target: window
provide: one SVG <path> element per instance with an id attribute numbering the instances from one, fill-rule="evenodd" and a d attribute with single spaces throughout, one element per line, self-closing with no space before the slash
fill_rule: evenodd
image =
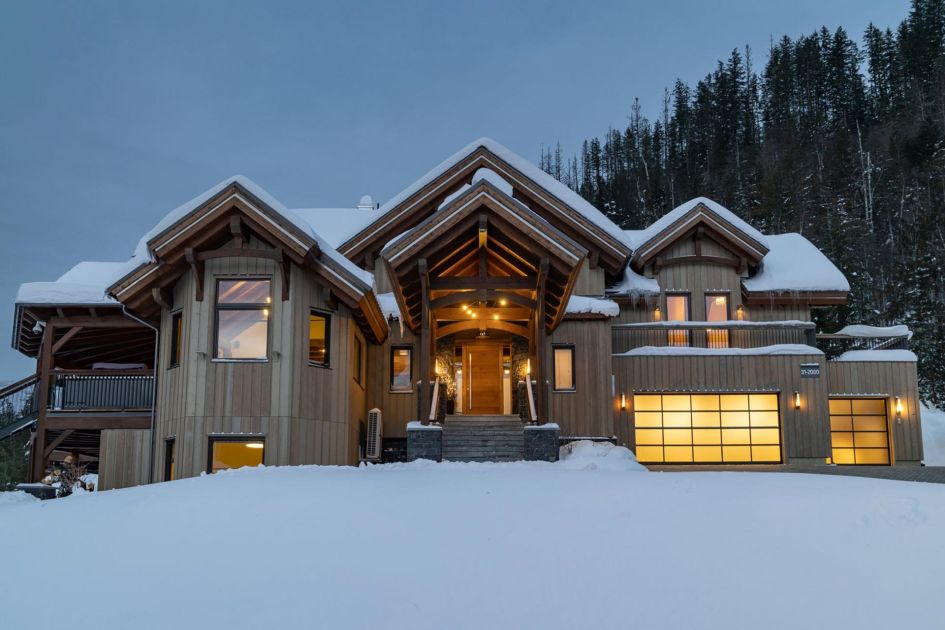
<path id="1" fill-rule="evenodd" d="M 667 394 L 634 395 L 634 428 L 637 460 L 646 463 L 777 463 L 781 462 L 778 393 L 701 394 Z"/>
<path id="2" fill-rule="evenodd" d="M 554 346 L 553 350 L 554 391 L 573 391 L 575 388 L 574 365 L 574 346 Z"/>
<path id="3" fill-rule="evenodd" d="M 363 374 L 363 349 L 361 339 L 355 334 L 354 339 L 353 373 L 354 379 L 359 385 L 362 384 Z"/>
<path id="4" fill-rule="evenodd" d="M 216 346 L 214 358 L 244 360 L 266 360 L 268 356 L 268 327 L 271 304 L 271 294 L 270 281 L 258 279 L 252 280 L 240 279 L 224 280 L 217 280 L 216 329 Z"/>
<path id="5" fill-rule="evenodd" d="M 690 321 L 690 297 L 688 293 L 666 294 L 666 303 L 667 321 L 674 322 L 685 322 Z M 672 346 L 689 346 L 689 338 L 690 334 L 689 330 L 668 330 L 667 345 Z"/>
<path id="6" fill-rule="evenodd" d="M 179 311 L 171 315 L 171 342 L 169 368 L 179 366 L 182 352 L 182 312 Z"/>
<path id="7" fill-rule="evenodd" d="M 176 477 L 176 439 L 172 437 L 165 440 L 164 478 L 164 481 L 173 481 Z"/>
<path id="8" fill-rule="evenodd" d="M 711 322 L 721 322 L 730 320 L 729 307 L 729 299 L 727 294 L 709 293 L 705 293 L 705 305 L 706 321 Z M 706 329 L 706 347 L 711 348 L 729 348 L 729 331 L 721 329 Z"/>
<path id="9" fill-rule="evenodd" d="M 412 391 L 412 347 L 398 346 L 393 346 L 391 350 L 390 391 Z"/>
<path id="10" fill-rule="evenodd" d="M 314 365 L 328 367 L 330 359 L 330 344 L 331 318 L 328 314 L 314 311 L 310 311 L 309 322 L 309 362 Z"/>
<path id="11" fill-rule="evenodd" d="M 833 464 L 861 464 L 888 465 L 890 461 L 886 405 L 886 400 L 878 398 L 831 398 L 829 402 L 829 409 L 831 432 L 832 460 Z"/>
<path id="12" fill-rule="evenodd" d="M 220 470 L 261 465 L 264 460 L 265 442 L 263 436 L 210 436 L 209 441 L 208 464 L 207 473 L 214 473 Z"/>

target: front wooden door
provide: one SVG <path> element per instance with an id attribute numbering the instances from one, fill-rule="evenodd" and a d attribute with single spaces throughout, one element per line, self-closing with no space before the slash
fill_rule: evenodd
<path id="1" fill-rule="evenodd" d="M 471 343 L 464 346 L 464 360 L 467 378 L 465 402 L 465 413 L 472 415 L 493 415 L 502 413 L 502 343 Z"/>

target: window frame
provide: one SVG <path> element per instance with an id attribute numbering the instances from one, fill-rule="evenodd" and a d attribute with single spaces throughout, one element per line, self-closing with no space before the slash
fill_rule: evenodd
<path id="1" fill-rule="evenodd" d="M 209 434 L 207 437 L 207 451 L 206 470 L 207 474 L 215 474 L 213 471 L 213 448 L 214 444 L 219 443 L 262 442 L 263 446 L 261 450 L 261 463 L 265 466 L 266 442 L 266 436 L 263 434 Z M 228 468 L 220 470 L 232 470 Z"/>
<path id="2" fill-rule="evenodd" d="M 704 333 L 705 339 L 705 346 L 708 348 L 727 348 L 731 347 L 731 335 L 729 329 L 725 328 L 707 328 Z M 703 293 L 704 320 L 711 323 L 709 319 L 709 300 L 719 297 L 724 297 L 726 304 L 725 321 L 732 321 L 732 303 L 730 291 L 708 291 Z"/>
<path id="3" fill-rule="evenodd" d="M 576 369 L 576 346 L 572 343 L 560 343 L 556 344 L 552 344 L 552 391 L 560 393 L 569 392 L 576 392 L 577 388 Z M 570 354 L 570 359 L 571 387 L 559 388 L 557 380 L 557 350 L 568 350 Z"/>
<path id="4" fill-rule="evenodd" d="M 692 321 L 692 292 L 688 291 L 669 291 L 664 293 L 664 298 L 665 314 L 664 321 L 669 322 L 678 322 L 687 323 Z M 692 347 L 692 337 L 691 330 L 687 329 L 673 329 L 671 328 L 666 330 L 667 346 L 672 347 Z M 685 299 L 686 309 L 686 320 L 674 320 L 670 319 L 669 306 L 669 297 L 681 297 Z M 673 338 L 678 336 L 678 340 Z"/>
<path id="5" fill-rule="evenodd" d="M 176 368 L 180 366 L 181 358 L 183 351 L 183 310 L 179 309 L 170 313 L 171 319 L 170 350 L 169 354 L 168 369 Z"/>
<path id="6" fill-rule="evenodd" d="M 308 366 L 326 369 L 330 369 L 332 356 L 331 346 L 332 338 L 332 313 L 312 307 L 309 307 L 309 314 L 308 341 Z M 326 359 L 323 363 L 311 360 L 311 317 L 314 315 L 325 319 L 325 337 Z"/>
<path id="7" fill-rule="evenodd" d="M 396 344 L 390 346 L 389 361 L 389 392 L 397 394 L 408 393 L 413 393 L 414 371 L 414 348 L 412 344 Z M 394 358 L 397 350 L 407 350 L 409 353 L 409 376 L 407 388 L 395 388 L 393 384 L 394 374 Z"/>
<path id="8" fill-rule="evenodd" d="M 170 436 L 165 438 L 164 442 L 165 446 L 164 461 L 163 482 L 171 481 L 175 480 L 175 473 L 177 469 L 176 462 L 176 436 Z"/>
<path id="9" fill-rule="evenodd" d="M 726 299 L 726 319 L 722 321 L 732 321 L 732 307 L 731 292 L 727 291 L 708 291 L 704 293 L 705 321 L 709 322 L 708 316 L 709 308 L 708 301 L 710 298 L 723 297 Z"/>
<path id="10" fill-rule="evenodd" d="M 274 304 L 272 298 L 273 278 L 269 276 L 254 276 L 250 277 L 230 276 L 215 276 L 214 281 L 214 302 L 213 306 L 214 318 L 214 330 L 212 338 L 212 362 L 257 363 L 265 363 L 270 361 L 272 311 Z M 266 320 L 266 356 L 262 358 L 233 358 L 216 356 L 219 349 L 220 315 L 220 310 L 241 311 L 261 310 L 271 310 Z M 221 304 L 219 300 L 219 283 L 227 281 L 264 281 L 269 283 L 270 296 L 270 303 L 249 303 Z"/>

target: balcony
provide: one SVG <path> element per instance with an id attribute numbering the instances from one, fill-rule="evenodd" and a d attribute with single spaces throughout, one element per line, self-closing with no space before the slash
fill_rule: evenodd
<path id="1" fill-rule="evenodd" d="M 612 353 L 618 354 L 645 347 L 684 347 L 715 349 L 738 348 L 756 348 L 777 345 L 801 345 L 816 346 L 816 326 L 812 322 L 790 321 L 757 322 L 749 321 L 696 322 L 673 321 L 669 322 L 651 322 L 614 325 L 612 331 Z"/>
<path id="2" fill-rule="evenodd" d="M 150 416 L 153 404 L 154 375 L 152 370 L 135 369 L 131 370 L 57 370 L 50 373 L 49 391 L 45 426 L 49 429 L 150 429 Z"/>

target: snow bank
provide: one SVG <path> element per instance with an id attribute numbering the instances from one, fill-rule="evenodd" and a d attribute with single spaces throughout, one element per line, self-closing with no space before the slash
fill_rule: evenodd
<path id="1" fill-rule="evenodd" d="M 823 355 L 823 352 L 811 346 L 800 344 L 778 344 L 767 346 L 748 348 L 716 348 L 645 346 L 633 349 L 623 353 L 612 355 L 616 357 L 625 356 L 746 356 L 769 355 Z"/>
<path id="2" fill-rule="evenodd" d="M 923 405 L 920 409 L 920 418 L 922 430 L 924 456 L 923 460 L 926 466 L 945 466 L 945 411 Z"/>
<path id="3" fill-rule="evenodd" d="M 611 300 L 582 296 L 571 296 L 566 307 L 566 314 L 597 314 L 612 317 L 617 317 L 620 313 L 620 309 L 619 305 Z"/>
<path id="4" fill-rule="evenodd" d="M 792 292 L 829 291 L 846 292 L 850 290 L 849 284 L 842 272 L 815 246 L 800 234 L 794 233 L 776 235 L 768 235 L 767 240 L 769 250 L 754 276 L 742 280 L 743 287 L 750 292 Z"/>
<path id="5" fill-rule="evenodd" d="M 881 327 L 858 324 L 846 326 L 833 334 L 859 338 L 890 338 L 903 337 L 912 338 L 912 333 L 907 325 L 897 325 L 885 327 Z"/>
<path id="6" fill-rule="evenodd" d="M 846 362 L 917 362 L 917 356 L 912 352 L 908 350 L 853 350 L 842 353 L 839 357 L 832 360 Z"/>
<path id="7" fill-rule="evenodd" d="M 646 468 L 637 462 L 634 454 L 629 449 L 606 442 L 598 442 L 587 440 L 580 440 L 562 446 L 560 450 L 560 459 L 557 465 L 570 470 L 594 470 L 647 472 Z"/>
<path id="8" fill-rule="evenodd" d="M 0 507 L 0 552 L 15 576 L 0 591 L 0 626 L 20 630 L 48 628 L 51 617 L 35 613 L 49 608 L 50 567 L 80 567 L 82 583 L 95 585 L 95 595 L 68 598 L 68 624 L 106 630 L 146 630 L 178 627 L 243 629 L 308 627 L 335 628 L 541 628 L 549 630 L 584 628 L 698 629 L 759 628 L 782 630 L 819 626 L 838 628 L 938 628 L 942 621 L 941 568 L 945 562 L 945 486 L 820 475 L 753 473 L 638 473 L 596 469 L 569 470 L 567 460 L 559 464 L 440 465 L 427 462 L 397 466 L 260 468 L 45 502 L 8 503 Z M 62 540 L 64 523 L 80 524 L 81 544 L 31 545 L 30 540 Z"/>
<path id="9" fill-rule="evenodd" d="M 4 509 L 8 506 L 27 503 L 39 502 L 41 500 L 23 491 L 11 491 L 9 492 L 0 492 L 0 510 Z"/>

